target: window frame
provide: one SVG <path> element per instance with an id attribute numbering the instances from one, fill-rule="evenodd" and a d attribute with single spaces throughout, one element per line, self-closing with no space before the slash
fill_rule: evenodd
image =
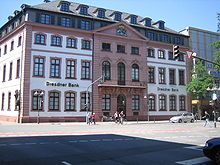
<path id="1" fill-rule="evenodd" d="M 44 77 L 45 75 L 45 57 L 43 56 L 34 56 L 33 59 L 33 77 Z M 40 61 L 39 60 L 43 60 L 43 63 Z M 38 62 L 34 60 L 38 59 L 38 61 Z M 37 73 L 37 74 L 34 73 L 38 72 Z"/>
<path id="2" fill-rule="evenodd" d="M 61 78 L 61 71 L 62 67 L 61 69 L 62 59 L 60 58 L 50 58 L 50 78 Z M 53 62 L 54 59 L 55 61 L 55 63 L 51 63 Z M 59 61 L 59 63 L 56 62 Z"/>

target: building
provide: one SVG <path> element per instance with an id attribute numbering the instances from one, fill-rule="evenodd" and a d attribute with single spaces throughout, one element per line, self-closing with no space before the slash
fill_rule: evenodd
<path id="1" fill-rule="evenodd" d="M 10 16 L 8 21 L 0 28 L 0 66 L 2 73 L 0 85 L 1 103 L 0 119 L 4 120 L 24 122 L 44 122 L 67 121 L 85 121 L 87 107 L 97 115 L 97 120 L 101 120 L 103 115 L 112 115 L 117 111 L 124 111 L 128 120 L 164 119 L 181 112 L 191 111 L 185 84 L 189 81 L 189 70 L 190 66 L 185 54 L 188 49 L 188 36 L 176 32 L 166 27 L 164 21 L 153 22 L 149 17 L 145 18 L 132 14 L 60 0 L 54 1 L 33 6 L 23 4 L 20 11 L 15 11 L 14 16 Z M 173 58 L 172 53 L 173 45 L 179 45 L 181 53 L 177 62 Z M 104 81 L 97 81 L 103 76 Z"/>
<path id="2" fill-rule="evenodd" d="M 183 34 L 188 35 L 190 36 L 189 41 L 189 45 L 191 50 L 196 53 L 196 56 L 206 59 L 210 61 L 213 61 L 215 57 L 215 53 L 218 51 L 211 44 L 215 42 L 220 40 L 220 33 L 218 32 L 207 31 L 207 30 L 197 28 L 193 27 L 187 27 L 180 32 Z M 201 106 L 202 112 L 203 114 L 205 110 L 212 108 L 209 105 L 209 101 L 212 100 L 212 96 L 213 92 L 217 93 L 218 97 L 220 94 L 220 89 L 219 91 L 220 85 L 220 73 L 215 69 L 213 64 L 208 62 L 205 63 L 207 69 L 212 76 L 213 74 L 214 80 L 214 88 L 209 91 L 208 92 L 206 97 L 200 100 L 194 99 L 192 103 L 193 103 L 193 109 L 195 114 L 198 110 L 198 106 Z"/>

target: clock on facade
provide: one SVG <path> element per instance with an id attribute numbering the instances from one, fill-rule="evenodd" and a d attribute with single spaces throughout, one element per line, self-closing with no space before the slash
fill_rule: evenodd
<path id="1" fill-rule="evenodd" d="M 122 36 L 127 36 L 127 30 L 123 27 L 125 26 L 119 26 L 116 30 L 116 34 Z"/>

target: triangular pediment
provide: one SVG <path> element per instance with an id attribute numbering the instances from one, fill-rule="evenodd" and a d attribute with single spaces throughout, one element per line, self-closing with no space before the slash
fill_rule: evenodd
<path id="1" fill-rule="evenodd" d="M 97 29 L 93 31 L 95 33 L 111 35 L 114 36 L 112 35 L 123 37 L 130 39 L 133 39 L 144 40 L 148 41 L 149 39 L 147 38 L 135 29 L 126 23 L 124 22 L 120 22 L 113 24 Z"/>

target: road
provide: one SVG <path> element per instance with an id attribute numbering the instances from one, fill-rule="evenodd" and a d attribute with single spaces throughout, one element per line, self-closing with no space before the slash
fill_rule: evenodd
<path id="1" fill-rule="evenodd" d="M 157 165 L 161 164 L 166 165 L 180 164 L 184 165 L 194 164 L 198 165 L 200 164 L 209 165 L 214 164 L 209 159 L 204 157 L 202 153 L 202 147 L 209 138 L 220 136 L 220 128 L 208 127 L 203 127 L 203 123 L 200 121 L 196 123 L 180 123 L 175 124 L 167 122 L 138 122 L 128 122 L 123 125 L 118 125 L 114 123 L 97 123 L 97 125 L 87 125 L 83 123 L 56 123 L 26 124 L 0 123 L 0 164 L 3 165 L 86 165 L 142 165 L 144 164 Z"/>

